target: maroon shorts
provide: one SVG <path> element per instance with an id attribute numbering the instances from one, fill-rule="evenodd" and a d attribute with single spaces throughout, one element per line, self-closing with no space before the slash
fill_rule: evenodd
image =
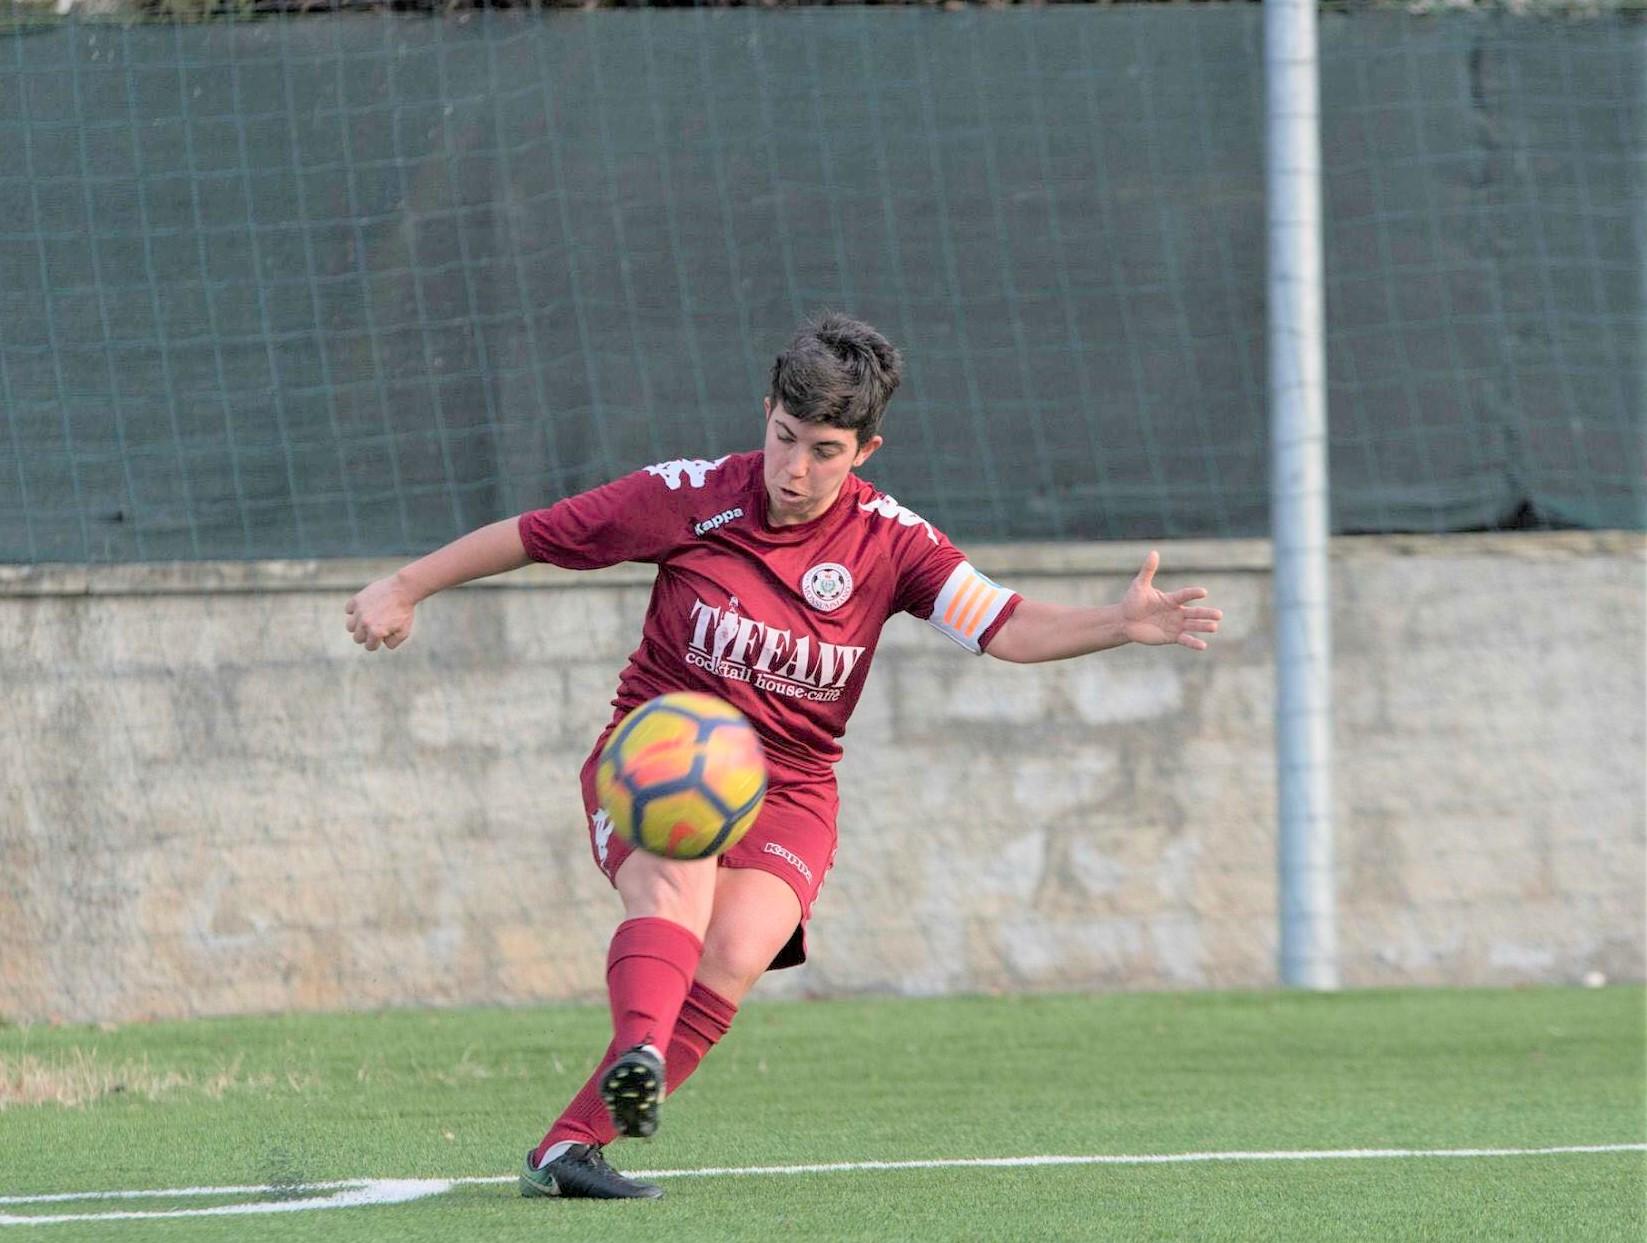
<path id="1" fill-rule="evenodd" d="M 787 883 L 799 899 L 802 915 L 794 934 L 770 964 L 770 970 L 799 965 L 806 960 L 805 927 L 826 875 L 832 865 L 837 843 L 838 796 L 833 778 L 796 780 L 773 774 L 756 820 L 738 843 L 717 858 L 719 867 L 752 868 L 770 873 Z M 604 733 L 580 772 L 581 786 L 594 860 L 613 885 L 619 868 L 634 848 L 612 834 L 611 825 L 599 808 L 594 776 L 606 737 Z"/>

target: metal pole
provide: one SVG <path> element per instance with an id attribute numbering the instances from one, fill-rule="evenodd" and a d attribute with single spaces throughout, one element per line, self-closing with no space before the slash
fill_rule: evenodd
<path id="1" fill-rule="evenodd" d="M 1284 985 L 1325 990 L 1339 987 L 1331 810 L 1330 595 L 1318 58 L 1315 0 L 1264 0 L 1267 113 L 1267 195 L 1272 527 L 1277 679 L 1276 740 L 1279 823 L 1280 973 Z"/>

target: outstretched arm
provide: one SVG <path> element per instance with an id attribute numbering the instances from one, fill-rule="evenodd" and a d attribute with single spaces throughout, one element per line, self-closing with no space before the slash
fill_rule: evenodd
<path id="1" fill-rule="evenodd" d="M 1064 606 L 1025 599 L 995 634 L 986 649 L 990 656 L 1016 663 L 1032 663 L 1080 656 L 1133 642 L 1152 645 L 1177 644 L 1203 651 L 1208 645 L 1201 635 L 1216 633 L 1222 612 L 1211 607 L 1190 607 L 1192 602 L 1206 597 L 1206 590 L 1196 586 L 1165 593 L 1153 587 L 1153 577 L 1159 564 L 1159 554 L 1152 550 L 1119 604 L 1095 607 Z"/>
<path id="2" fill-rule="evenodd" d="M 523 567 L 530 562 L 520 536 L 518 518 L 509 518 L 477 529 L 362 589 L 345 606 L 347 627 L 356 642 L 375 652 L 380 645 L 394 650 L 410 636 L 415 606 L 430 595 L 461 583 Z"/>

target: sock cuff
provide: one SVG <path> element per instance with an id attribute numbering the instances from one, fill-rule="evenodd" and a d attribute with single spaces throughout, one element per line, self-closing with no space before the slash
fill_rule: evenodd
<path id="1" fill-rule="evenodd" d="M 660 917 L 640 917 L 623 921 L 615 931 L 610 943 L 607 965 L 608 974 L 620 961 L 630 957 L 646 957 L 660 960 L 680 970 L 686 981 L 690 982 L 702 952 L 702 942 L 695 934 L 682 925 Z"/>
<path id="2" fill-rule="evenodd" d="M 683 1003 L 683 1016 L 690 1010 L 701 1014 L 719 1029 L 718 1034 L 723 1035 L 730 1027 L 739 1009 L 736 1005 L 700 982 L 694 980 Z"/>

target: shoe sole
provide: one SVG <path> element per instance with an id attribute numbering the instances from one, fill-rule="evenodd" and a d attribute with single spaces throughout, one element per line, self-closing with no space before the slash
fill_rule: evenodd
<path id="1" fill-rule="evenodd" d="M 601 1096 L 620 1135 L 633 1138 L 648 1138 L 656 1132 L 658 1125 L 658 1107 L 662 1086 L 658 1072 L 641 1059 L 619 1059 L 603 1077 L 600 1087 Z"/>

